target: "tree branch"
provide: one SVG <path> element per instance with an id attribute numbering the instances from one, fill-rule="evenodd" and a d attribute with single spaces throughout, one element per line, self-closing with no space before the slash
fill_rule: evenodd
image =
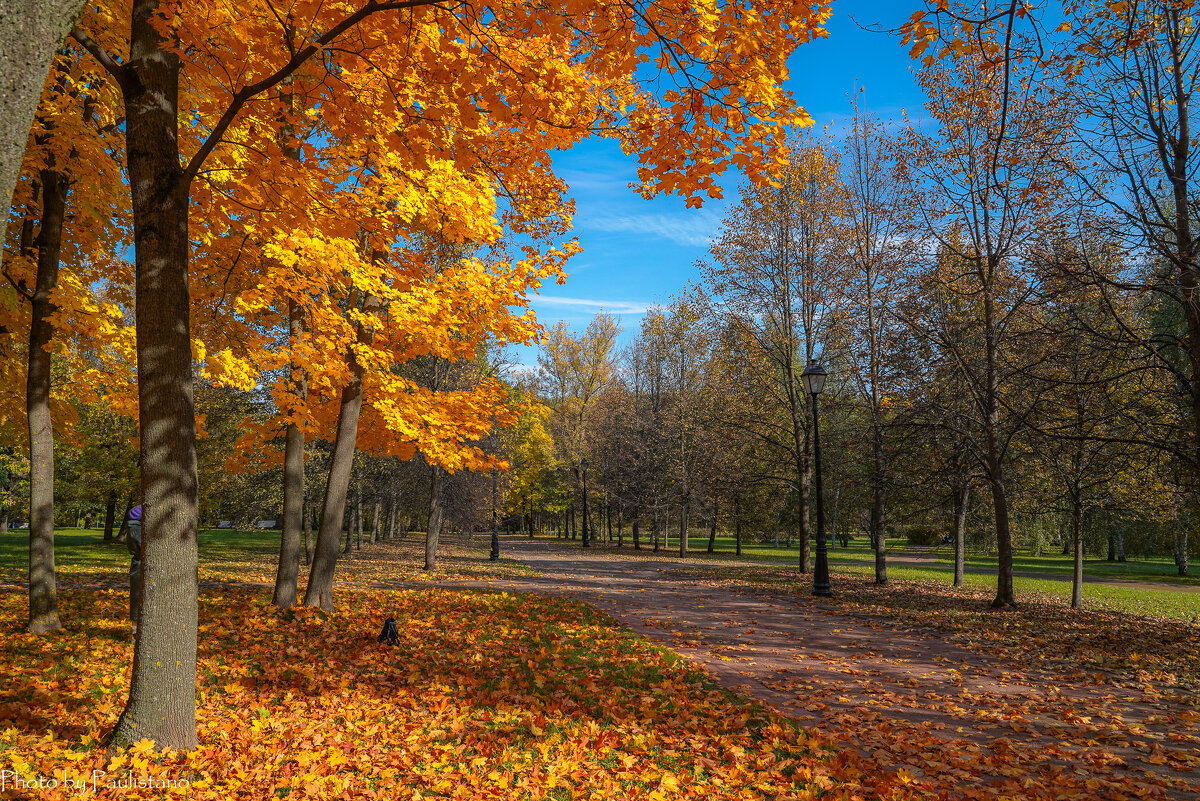
<path id="1" fill-rule="evenodd" d="M 369 0 L 362 8 L 345 18 L 311 43 L 295 52 L 286 64 L 270 76 L 236 91 L 231 102 L 210 133 L 190 160 L 183 173 L 183 179 L 190 183 L 198 173 L 204 162 L 221 141 L 225 132 L 233 122 L 246 102 L 283 81 L 315 54 L 355 25 L 377 12 L 408 9 L 439 4 L 443 0 L 397 0 L 393 2 L 382 2 L 378 0 Z"/>

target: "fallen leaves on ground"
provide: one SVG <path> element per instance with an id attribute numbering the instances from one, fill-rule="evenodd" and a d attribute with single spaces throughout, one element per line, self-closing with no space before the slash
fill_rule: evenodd
<path id="1" fill-rule="evenodd" d="M 49 637 L 12 633 L 2 652 L 6 687 L 0 699 L 0 753 L 21 776 L 57 780 L 59 788 L 39 790 L 39 798 L 181 797 L 178 787 L 144 786 L 187 780 L 189 798 L 742 798 L 891 797 L 893 778 L 862 775 L 853 754 L 836 753 L 790 721 L 716 687 L 703 673 L 626 631 L 587 605 L 559 599 L 438 590 L 346 592 L 347 613 L 332 618 L 311 610 L 277 611 L 262 594 L 241 588 L 202 593 L 199 672 L 199 749 L 187 754 L 155 754 L 145 742 L 108 761 L 97 742 L 116 720 L 126 693 L 131 648 L 121 592 L 69 592 L 61 599 L 69 629 Z M 10 633 L 19 627 L 24 609 L 20 594 L 0 596 L 0 621 Z M 375 644 L 376 625 L 389 613 L 397 618 L 402 639 L 396 648 Z M 78 779 L 83 789 L 66 788 L 66 779 Z"/>

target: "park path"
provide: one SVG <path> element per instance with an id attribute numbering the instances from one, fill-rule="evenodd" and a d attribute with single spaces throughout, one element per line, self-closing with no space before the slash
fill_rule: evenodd
<path id="1" fill-rule="evenodd" d="M 1199 796 L 1200 745 L 1194 708 L 1085 676 L 1070 665 L 1048 661 L 1035 665 L 1015 665 L 960 646 L 934 633 L 906 631 L 885 620 L 836 611 L 806 596 L 746 594 L 692 580 L 679 562 L 598 548 L 591 552 L 551 541 L 503 537 L 503 553 L 538 570 L 538 575 L 517 580 L 440 582 L 443 586 L 543 593 L 577 598 L 603 609 L 634 631 L 658 641 L 709 672 L 723 686 L 749 695 L 860 753 L 873 770 L 905 770 L 918 782 L 956 797 L 1009 798 L 1017 781 L 1026 783 L 1022 798 L 1141 798 L 1195 798 Z"/>

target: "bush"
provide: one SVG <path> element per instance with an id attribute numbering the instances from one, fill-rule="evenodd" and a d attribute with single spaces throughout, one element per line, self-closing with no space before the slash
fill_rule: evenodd
<path id="1" fill-rule="evenodd" d="M 935 527 L 929 526 L 912 526 L 908 528 L 906 533 L 908 544 L 914 546 L 937 546 L 942 544 L 943 531 Z"/>

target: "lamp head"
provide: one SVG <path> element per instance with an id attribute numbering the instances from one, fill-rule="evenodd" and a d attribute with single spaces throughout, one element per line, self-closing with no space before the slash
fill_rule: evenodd
<path id="1" fill-rule="evenodd" d="M 806 392 L 813 395 L 819 395 L 823 390 L 828 372 L 824 366 L 818 359 L 810 359 L 801 376 L 804 387 Z"/>

